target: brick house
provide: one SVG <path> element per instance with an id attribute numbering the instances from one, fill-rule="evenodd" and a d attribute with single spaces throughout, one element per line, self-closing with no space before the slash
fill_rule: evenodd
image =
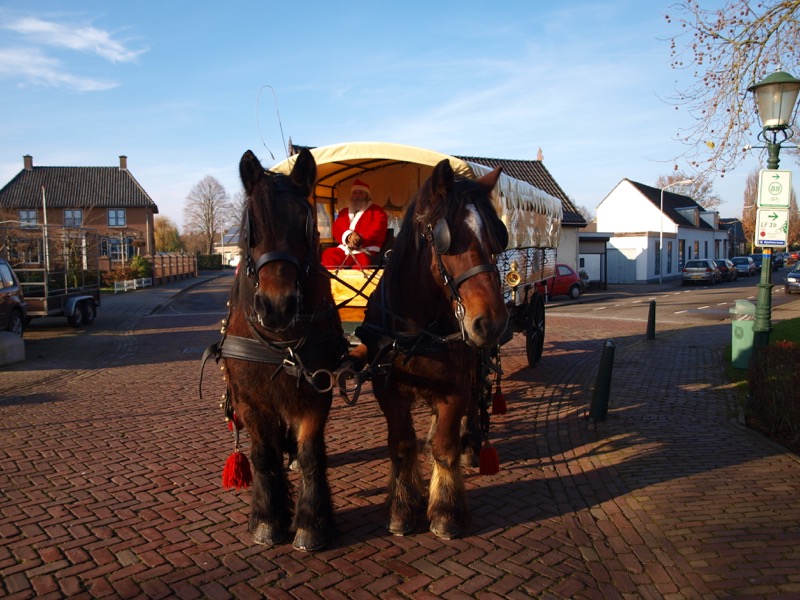
<path id="1" fill-rule="evenodd" d="M 157 205 L 127 169 L 127 156 L 119 156 L 119 167 L 34 167 L 32 155 L 24 155 L 24 168 L 0 190 L 0 220 L 11 221 L 20 229 L 37 228 L 43 225 L 71 228 L 93 229 L 100 243 L 100 254 L 108 257 L 112 264 L 117 261 L 126 261 L 136 255 L 151 255 L 155 253 L 154 229 L 154 215 L 158 213 Z"/>

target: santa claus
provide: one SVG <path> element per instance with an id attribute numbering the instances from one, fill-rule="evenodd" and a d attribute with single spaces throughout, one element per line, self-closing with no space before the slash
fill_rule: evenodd
<path id="1" fill-rule="evenodd" d="M 333 238 L 339 242 L 338 246 L 328 248 L 323 251 L 321 259 L 324 266 L 334 269 L 346 266 L 368 266 L 375 263 L 386 236 L 388 220 L 387 215 L 383 208 L 371 202 L 370 185 L 357 178 L 350 189 L 350 205 L 340 211 L 332 227 Z"/>

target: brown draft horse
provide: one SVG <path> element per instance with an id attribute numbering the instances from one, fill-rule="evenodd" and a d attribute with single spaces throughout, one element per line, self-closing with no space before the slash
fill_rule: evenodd
<path id="1" fill-rule="evenodd" d="M 339 364 L 347 346 L 330 287 L 330 280 L 319 262 L 319 239 L 314 212 L 308 200 L 316 177 L 316 162 L 306 149 L 299 154 L 290 176 L 266 172 L 252 151 L 245 152 L 240 162 L 240 174 L 246 196 L 239 247 L 243 257 L 230 294 L 229 315 L 216 356 L 223 358 L 229 410 L 233 411 L 235 424 L 245 427 L 250 435 L 253 478 L 249 530 L 255 543 L 271 546 L 283 542 L 290 530 L 295 532 L 293 545 L 297 550 L 314 551 L 324 547 L 334 536 L 333 509 L 327 474 L 324 432 L 332 401 L 333 372 Z M 290 441 L 296 442 L 300 477 L 294 508 L 291 503 L 292 492 L 283 456 L 290 450 Z"/>
<path id="2" fill-rule="evenodd" d="M 418 446 L 412 418 L 412 405 L 421 400 L 430 406 L 433 418 L 428 441 L 432 464 L 427 510 L 430 530 L 443 540 L 458 537 L 466 525 L 468 514 L 461 463 L 461 420 L 474 411 L 480 376 L 481 355 L 497 348 L 499 338 L 507 326 L 508 312 L 504 303 L 499 275 L 493 256 L 503 250 L 509 238 L 506 229 L 489 200 L 500 174 L 500 168 L 476 181 L 456 179 L 447 159 L 439 163 L 409 206 L 384 274 L 369 300 L 364 322 L 356 332 L 366 346 L 374 390 L 388 425 L 388 444 L 391 466 L 386 503 L 389 510 L 389 530 L 397 536 L 412 532 L 424 510 L 424 491 L 418 457 Z"/>

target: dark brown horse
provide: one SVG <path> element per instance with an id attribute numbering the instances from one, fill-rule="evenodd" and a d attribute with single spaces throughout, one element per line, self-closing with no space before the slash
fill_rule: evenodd
<path id="1" fill-rule="evenodd" d="M 240 239 L 241 262 L 230 295 L 228 320 L 216 353 L 223 358 L 229 411 L 235 412 L 234 424 L 243 426 L 249 433 L 254 474 L 249 529 L 255 542 L 269 546 L 281 543 L 290 531 L 295 531 L 293 547 L 309 552 L 324 547 L 334 535 L 332 502 L 327 478 L 324 431 L 332 400 L 333 374 L 346 348 L 341 322 L 330 291 L 330 280 L 319 263 L 319 241 L 314 212 L 308 200 L 316 177 L 316 166 L 313 156 L 306 149 L 299 154 L 290 176 L 266 172 L 252 151 L 246 152 L 240 161 L 240 174 L 246 196 Z M 283 455 L 290 450 L 289 440 L 296 442 L 300 476 L 294 507 Z"/>
<path id="2" fill-rule="evenodd" d="M 431 407 L 433 422 L 429 436 L 432 470 L 427 507 L 430 530 L 440 538 L 449 539 L 458 536 L 466 525 L 468 515 L 461 464 L 462 443 L 461 436 L 462 419 L 474 413 L 476 398 L 482 388 L 481 363 L 496 345 L 507 324 L 508 312 L 503 300 L 499 276 L 493 255 L 503 250 L 508 240 L 507 232 L 489 199 L 500 175 L 499 169 L 476 181 L 456 179 L 447 159 L 439 163 L 409 206 L 383 276 L 369 300 L 364 322 L 356 332 L 367 347 L 374 393 L 386 418 L 391 469 L 387 499 L 390 532 L 400 536 L 413 531 L 425 508 L 424 491 L 418 457 L 418 445 L 412 418 L 412 405 L 422 400 Z"/>

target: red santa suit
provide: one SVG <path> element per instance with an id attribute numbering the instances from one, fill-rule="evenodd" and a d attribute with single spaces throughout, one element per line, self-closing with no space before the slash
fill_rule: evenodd
<path id="1" fill-rule="evenodd" d="M 371 203 L 367 208 L 352 215 L 350 207 L 343 209 L 338 215 L 332 226 L 333 237 L 340 245 L 325 249 L 322 254 L 322 262 L 325 267 L 334 268 L 351 265 L 368 266 L 375 263 L 379 251 L 385 240 L 388 223 L 387 215 L 383 208 Z M 354 232 L 358 233 L 362 239 L 361 247 L 357 249 L 349 248 L 346 243 L 347 237 Z"/>

